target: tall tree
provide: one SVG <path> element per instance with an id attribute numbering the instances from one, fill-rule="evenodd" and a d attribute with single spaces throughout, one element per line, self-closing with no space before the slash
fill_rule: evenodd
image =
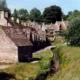
<path id="1" fill-rule="evenodd" d="M 38 8 L 33 8 L 30 12 L 30 20 L 33 21 L 40 22 L 41 20 L 41 14 L 40 10 L 36 9 Z"/>
<path id="2" fill-rule="evenodd" d="M 22 21 L 26 21 L 29 17 L 29 14 L 27 10 L 25 9 L 21 9 L 18 11 L 18 15 L 19 19 L 24 20 Z"/>
<path id="3" fill-rule="evenodd" d="M 6 0 L 0 0 L 0 9 L 2 9 L 6 10 L 7 9 L 7 5 Z"/>
<path id="4" fill-rule="evenodd" d="M 72 45 L 79 45 L 80 47 L 80 18 L 78 17 L 74 17 L 76 18 L 73 18 L 70 22 L 68 30 L 66 34 L 66 38 L 71 44 Z"/>
<path id="5" fill-rule="evenodd" d="M 18 17 L 18 11 L 15 9 L 13 13 L 14 20 L 15 22 Z"/>
<path id="6" fill-rule="evenodd" d="M 80 11 L 76 10 L 74 10 L 74 11 L 70 13 L 69 11 L 67 20 L 69 20 L 69 21 L 78 16 L 79 18 L 80 16 Z"/>
<path id="7" fill-rule="evenodd" d="M 44 9 L 43 16 L 43 21 L 46 23 L 55 23 L 55 21 L 60 21 L 62 17 L 62 11 L 60 7 L 55 5 L 48 7 Z"/>

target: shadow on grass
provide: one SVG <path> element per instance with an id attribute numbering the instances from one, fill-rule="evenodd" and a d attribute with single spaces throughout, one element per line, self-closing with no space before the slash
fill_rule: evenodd
<path id="1" fill-rule="evenodd" d="M 16 80 L 14 75 L 5 73 L 6 72 L 0 72 L 0 80 L 12 80 L 10 79 L 15 80 Z"/>
<path id="2" fill-rule="evenodd" d="M 40 58 L 33 58 L 28 61 L 26 62 L 30 62 L 39 61 L 42 59 Z"/>
<path id="3" fill-rule="evenodd" d="M 49 72 L 47 71 L 39 74 L 38 74 L 35 80 L 47 80 L 47 78 L 49 74 Z"/>

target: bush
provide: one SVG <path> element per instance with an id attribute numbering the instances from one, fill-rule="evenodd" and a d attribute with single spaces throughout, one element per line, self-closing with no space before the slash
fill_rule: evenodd
<path id="1" fill-rule="evenodd" d="M 34 80 L 34 78 L 33 77 L 29 77 L 29 80 Z"/>
<path id="2" fill-rule="evenodd" d="M 74 19 L 70 21 L 69 27 L 66 35 L 67 40 L 69 41 L 71 45 L 80 46 L 80 18 L 78 17 L 74 18 Z"/>

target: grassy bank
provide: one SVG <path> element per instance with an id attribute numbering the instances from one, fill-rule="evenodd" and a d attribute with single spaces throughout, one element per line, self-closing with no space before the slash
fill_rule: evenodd
<path id="1" fill-rule="evenodd" d="M 3 73 L 3 77 L 6 78 L 6 77 L 9 78 L 10 76 L 14 76 L 11 78 L 15 78 L 17 80 L 29 80 L 30 76 L 32 78 L 36 78 L 39 73 L 39 71 L 40 73 L 42 69 L 47 70 L 49 69 L 49 64 L 50 60 L 52 57 L 51 51 L 49 50 L 47 50 L 43 52 L 38 54 L 34 54 L 33 56 L 34 58 L 38 58 L 41 59 L 39 62 L 35 63 L 20 63 L 17 65 L 18 64 L 14 64 L 10 67 L 8 69 L 0 70 L 0 74 Z M 10 78 L 10 80 L 14 80 L 12 79 Z M 6 73 L 7 76 L 5 76 Z"/>
<path id="2" fill-rule="evenodd" d="M 53 42 L 52 43 L 53 47 L 54 46 L 63 42 L 64 42 L 64 38 L 57 36 Z"/>
<path id="3" fill-rule="evenodd" d="M 51 77 L 51 76 L 47 79 L 50 80 L 80 80 L 80 74 L 79 76 L 80 72 L 80 47 L 72 47 L 64 45 L 65 46 L 59 46 L 59 47 L 55 49 L 54 53 L 57 55 L 60 62 L 60 68 L 58 72 Z"/>

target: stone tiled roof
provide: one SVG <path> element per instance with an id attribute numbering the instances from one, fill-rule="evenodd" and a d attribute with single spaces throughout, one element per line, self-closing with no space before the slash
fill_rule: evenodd
<path id="1" fill-rule="evenodd" d="M 49 24 L 51 25 L 44 25 L 43 27 L 46 29 L 54 30 L 55 31 L 59 30 L 59 27 L 58 26 L 54 24 Z"/>
<path id="2" fill-rule="evenodd" d="M 32 23 L 31 26 L 33 28 L 37 31 L 41 29 L 41 25 L 40 25 L 37 23 Z"/>
<path id="3" fill-rule="evenodd" d="M 5 32 L 10 39 L 14 42 L 16 46 L 25 46 L 32 45 L 32 44 L 23 33 L 19 28 L 9 27 L 2 27 Z"/>
<path id="4" fill-rule="evenodd" d="M 25 35 L 22 30 L 19 26 L 20 25 L 18 25 L 11 20 L 7 18 L 6 19 L 8 22 L 9 23 L 12 25 L 11 27 L 5 26 L 2 27 L 5 32 L 7 35 L 7 37 L 8 35 L 10 39 L 14 42 L 16 46 L 25 46 L 32 45 L 32 44 Z"/>
<path id="5" fill-rule="evenodd" d="M 69 21 L 64 21 L 65 24 L 68 28 L 69 22 Z"/>
<path id="6" fill-rule="evenodd" d="M 45 31 L 39 30 L 38 33 L 39 38 L 42 40 L 46 41 L 46 32 Z"/>
<path id="7" fill-rule="evenodd" d="M 66 30 L 68 26 L 69 22 L 70 21 L 56 21 L 55 26 L 56 24 L 57 28 L 58 32 L 59 30 L 58 26 L 59 28 L 61 25 L 62 30 Z"/>

